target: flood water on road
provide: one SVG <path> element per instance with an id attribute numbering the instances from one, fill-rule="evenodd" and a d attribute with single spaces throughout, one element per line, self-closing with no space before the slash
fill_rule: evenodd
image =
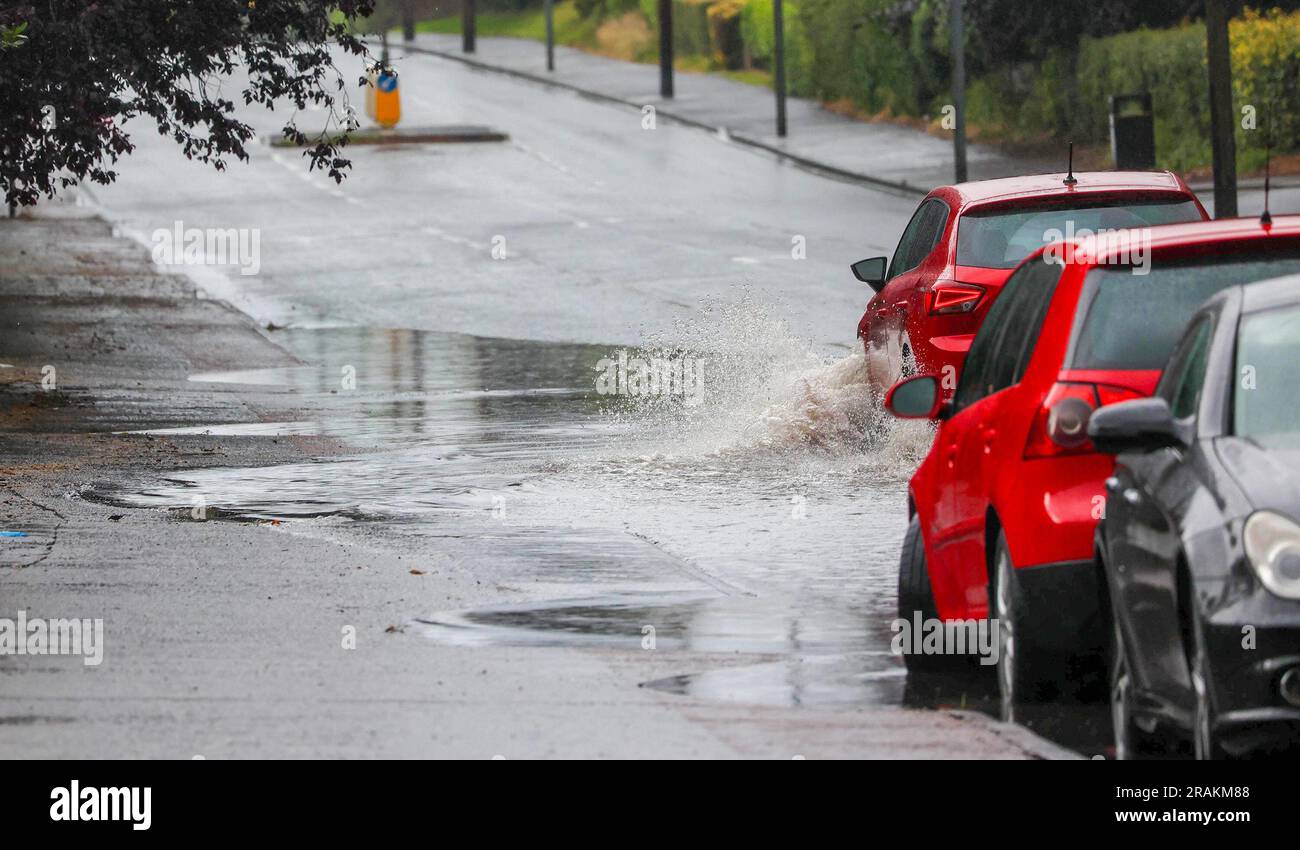
<path id="1" fill-rule="evenodd" d="M 357 450 L 340 457 L 249 469 L 218 468 L 184 472 L 139 493 L 100 488 L 99 497 L 134 507 L 189 509 L 196 500 L 225 515 L 288 521 L 306 533 L 334 534 L 354 522 L 385 534 L 426 536 L 464 562 L 486 557 L 506 567 L 519 600 L 474 610 L 411 611 L 408 626 L 432 640 L 461 644 L 572 645 L 636 648 L 651 638 L 657 649 L 753 655 L 755 663 L 715 670 L 692 670 L 645 686 L 706 699 L 784 705 L 933 704 L 978 702 L 980 686 L 958 685 L 958 695 L 908 693 L 904 667 L 889 649 L 895 615 L 898 549 L 906 524 L 906 479 L 928 447 L 929 426 L 871 417 L 860 356 L 820 358 L 749 313 L 711 317 L 713 337 L 740 341 L 723 352 L 692 348 L 694 327 L 657 351 L 667 359 L 698 356 L 701 377 L 698 396 L 600 394 L 596 383 L 621 352 L 600 346 L 529 342 L 420 331 L 332 328 L 279 331 L 273 337 L 305 362 L 299 367 L 193 376 L 191 380 L 265 394 L 298 416 L 188 430 L 225 434 L 310 434 L 336 437 Z M 630 351 L 629 364 L 649 351 Z"/>

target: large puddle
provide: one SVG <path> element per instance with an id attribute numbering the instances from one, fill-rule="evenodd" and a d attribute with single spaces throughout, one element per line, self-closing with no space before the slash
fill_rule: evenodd
<path id="1" fill-rule="evenodd" d="M 760 313 L 722 313 L 655 349 L 669 364 L 694 358 L 697 382 L 664 380 L 655 395 L 600 394 L 598 380 L 620 361 L 617 348 L 477 338 L 452 334 L 346 328 L 278 331 L 274 338 L 306 363 L 302 367 L 199 375 L 191 379 L 266 399 L 267 420 L 184 430 L 234 435 L 322 435 L 342 440 L 356 452 L 306 463 L 186 472 L 139 493 L 101 487 L 95 496 L 128 506 L 187 510 L 199 504 L 224 516 L 286 520 L 305 533 L 335 534 L 352 522 L 381 533 L 439 538 L 439 546 L 466 563 L 482 557 L 507 566 L 524 598 L 501 606 L 472 610 L 411 611 L 409 627 L 434 640 L 461 644 L 576 645 L 635 648 L 651 638 L 660 650 L 746 654 L 755 663 L 688 671 L 645 686 L 706 699 L 784 705 L 924 704 L 960 705 L 988 698 L 968 683 L 910 695 L 901 662 L 888 651 L 896 597 L 898 548 L 905 528 L 906 479 L 929 445 L 928 428 L 869 417 L 861 357 L 823 357 L 810 352 Z"/>

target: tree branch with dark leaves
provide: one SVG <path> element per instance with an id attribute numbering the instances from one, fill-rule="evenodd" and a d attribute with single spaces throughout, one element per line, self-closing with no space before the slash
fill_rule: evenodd
<path id="1" fill-rule="evenodd" d="M 347 97 L 347 78 L 335 64 L 335 56 L 357 57 L 363 73 L 377 64 L 350 24 L 373 13 L 373 0 L 53 0 L 39 3 L 0 3 L 0 186 L 9 204 L 30 205 L 84 179 L 106 185 L 116 179 L 115 163 L 135 150 L 126 123 L 137 116 L 152 119 L 159 133 L 174 140 L 186 156 L 224 170 L 230 158 L 246 161 L 254 128 L 237 116 L 238 105 L 292 109 L 283 129 L 285 137 L 305 146 L 311 169 L 324 170 L 340 182 L 352 163 L 340 155 L 356 122 Z M 310 107 L 326 111 L 326 127 L 339 126 L 344 132 L 311 139 L 296 126 L 296 113 Z M 238 79 L 241 89 L 237 96 L 229 85 Z"/>

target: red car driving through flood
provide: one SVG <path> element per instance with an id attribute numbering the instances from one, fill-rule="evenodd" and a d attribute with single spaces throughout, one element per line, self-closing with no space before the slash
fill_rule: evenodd
<path id="1" fill-rule="evenodd" d="M 875 290 L 857 329 L 866 353 L 871 382 L 880 393 L 911 372 L 940 374 L 949 393 L 956 385 L 958 371 L 975 334 L 1015 266 L 1047 242 L 1093 232 L 1207 219 L 1203 206 L 1182 179 L 1170 172 L 1112 172 L 1036 175 L 964 183 L 936 188 L 921 202 L 904 231 L 891 260 L 880 256 L 852 264 L 854 275 Z"/>

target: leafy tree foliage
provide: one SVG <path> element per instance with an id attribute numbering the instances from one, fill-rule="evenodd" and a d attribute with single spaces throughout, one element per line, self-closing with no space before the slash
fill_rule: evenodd
<path id="1" fill-rule="evenodd" d="M 255 136 L 252 128 L 235 116 L 236 103 L 303 110 L 311 105 L 327 111 L 327 128 L 344 129 L 310 140 L 297 128 L 293 113 L 286 117 L 284 135 L 305 146 L 311 164 L 340 182 L 351 163 L 340 154 L 354 120 L 347 104 L 345 77 L 334 64 L 335 49 L 372 65 L 367 49 L 348 24 L 371 13 L 374 0 L 51 0 L 17 4 L 0 1 L 0 186 L 9 204 L 29 205 L 85 178 L 104 185 L 115 180 L 114 163 L 135 148 L 125 124 L 134 117 L 151 118 L 160 134 L 172 138 L 187 156 L 224 170 L 230 158 L 247 160 L 246 144 Z"/>

